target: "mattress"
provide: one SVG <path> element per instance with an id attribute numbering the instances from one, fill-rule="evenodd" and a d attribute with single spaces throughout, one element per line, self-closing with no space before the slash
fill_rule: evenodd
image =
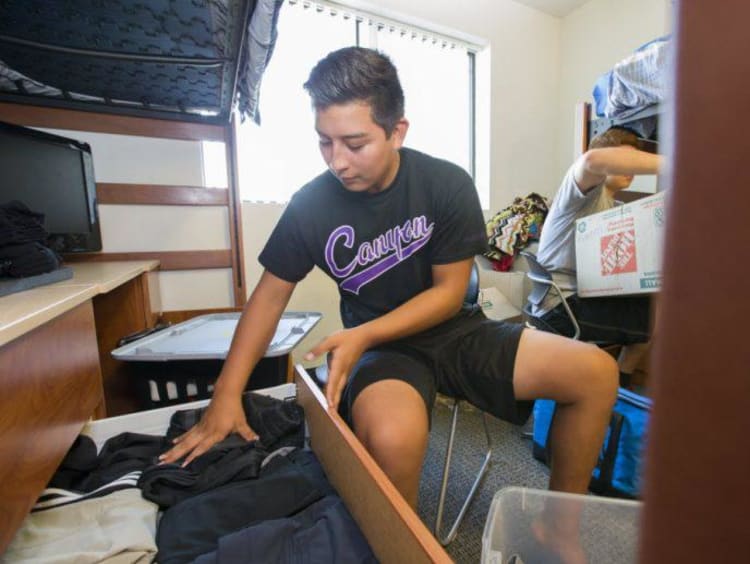
<path id="1" fill-rule="evenodd" d="M 5 0 L 0 5 L 0 100 L 164 118 L 213 123 L 228 123 L 236 97 L 237 84 L 242 81 L 248 58 L 246 36 L 258 0 L 162 0 L 146 2 L 130 2 L 126 0 L 64 0 L 56 2 L 41 0 Z"/>

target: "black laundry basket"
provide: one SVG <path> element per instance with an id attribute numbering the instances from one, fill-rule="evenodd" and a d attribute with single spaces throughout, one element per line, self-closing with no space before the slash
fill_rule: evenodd
<path id="1" fill-rule="evenodd" d="M 137 374 L 136 384 L 139 406 L 143 409 L 150 409 L 183 403 L 211 397 L 214 385 L 223 365 L 223 359 L 197 359 L 160 362 L 134 362 L 132 367 Z M 261 359 L 249 378 L 246 390 L 262 389 L 282 384 L 286 381 L 288 356 L 283 356 Z"/>
<path id="2" fill-rule="evenodd" d="M 214 383 L 220 374 L 240 313 L 225 313 L 200 316 L 128 343 L 112 351 L 113 358 L 127 362 L 134 378 L 139 404 L 142 409 L 150 409 L 183 403 L 212 397 Z M 257 364 L 248 381 L 247 390 L 266 388 L 282 384 L 287 380 L 288 355 L 320 319 L 322 314 L 314 312 L 286 312 L 282 317 L 273 340 L 264 357 Z"/>

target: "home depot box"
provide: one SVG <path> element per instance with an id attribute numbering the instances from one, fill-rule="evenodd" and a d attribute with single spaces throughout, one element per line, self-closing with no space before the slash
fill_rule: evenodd
<path id="1" fill-rule="evenodd" d="M 583 297 L 589 297 L 657 292 L 661 285 L 661 264 L 665 215 L 665 192 L 660 193 L 583 218 L 576 221 L 576 253 L 578 294 Z"/>

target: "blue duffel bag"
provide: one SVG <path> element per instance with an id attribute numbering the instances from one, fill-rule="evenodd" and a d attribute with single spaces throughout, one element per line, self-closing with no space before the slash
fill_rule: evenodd
<path id="1" fill-rule="evenodd" d="M 629 498 L 638 498 L 642 491 L 642 472 L 645 443 L 652 401 L 646 397 L 624 389 L 620 388 L 597 464 L 592 473 L 592 479 L 589 487 L 592 492 L 602 495 Z M 537 400 L 534 407 L 533 456 L 549 465 L 550 452 L 548 439 L 550 427 L 554 418 L 556 402 L 550 400 Z"/>

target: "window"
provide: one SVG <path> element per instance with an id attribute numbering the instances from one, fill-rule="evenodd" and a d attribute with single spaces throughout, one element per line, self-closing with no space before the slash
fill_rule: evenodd
<path id="1" fill-rule="evenodd" d="M 238 166 L 242 200 L 286 202 L 297 189 L 324 170 L 325 165 L 320 157 L 309 98 L 302 86 L 314 64 L 332 50 L 351 45 L 376 48 L 389 55 L 398 69 L 406 101 L 406 116 L 411 124 L 406 141 L 407 146 L 456 163 L 475 177 L 483 206 L 488 207 L 489 186 L 480 185 L 476 177 L 487 178 L 487 174 L 476 174 L 474 98 L 475 89 L 474 56 L 479 47 L 400 23 L 338 6 L 297 0 L 290 0 L 281 10 L 278 25 L 278 38 L 272 58 L 263 78 L 260 97 L 261 127 L 247 121 L 238 128 Z M 204 146 L 204 167 L 208 170 L 216 165 L 209 162 L 210 150 Z"/>

